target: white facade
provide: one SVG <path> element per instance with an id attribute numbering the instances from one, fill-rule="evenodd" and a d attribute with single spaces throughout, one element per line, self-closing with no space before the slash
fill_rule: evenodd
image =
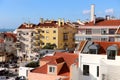
<path id="1" fill-rule="evenodd" d="M 78 43 L 83 40 L 96 41 L 109 41 L 114 42 L 115 41 L 119 41 L 119 38 L 116 38 L 116 32 L 119 27 L 120 26 L 81 26 L 78 28 L 78 32 L 79 33 L 75 34 L 75 43 Z M 117 35 L 118 37 L 120 36 L 118 35 Z"/>
<path id="2" fill-rule="evenodd" d="M 103 55 L 91 54 L 84 54 L 80 53 L 79 58 L 79 62 L 80 74 L 79 78 L 80 76 L 80 80 L 119 80 L 120 78 L 120 63 L 119 65 L 120 61 L 120 56 L 116 56 L 116 59 L 114 60 L 107 59 L 107 55 Z M 89 75 L 85 76 L 87 75 L 83 75 L 83 65 L 88 65 L 89 67 Z M 98 72 L 99 76 L 97 76 L 97 66 L 99 66 L 99 70 Z"/>
<path id="3" fill-rule="evenodd" d="M 33 45 L 32 45 L 34 38 L 33 34 L 34 36 L 34 29 L 17 29 L 17 38 L 18 42 L 17 42 L 19 45 L 17 49 L 17 55 L 25 58 L 30 59 L 31 55 L 33 52 L 32 48 L 33 50 Z"/>
<path id="4" fill-rule="evenodd" d="M 19 76 L 25 76 L 23 77 L 28 78 L 28 72 L 33 69 L 35 68 L 23 67 L 19 67 Z"/>

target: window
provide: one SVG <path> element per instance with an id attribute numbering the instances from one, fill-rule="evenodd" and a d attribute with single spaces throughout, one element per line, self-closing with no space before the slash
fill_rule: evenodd
<path id="1" fill-rule="evenodd" d="M 44 45 L 44 43 L 40 44 L 43 45 Z"/>
<path id="2" fill-rule="evenodd" d="M 53 33 L 56 33 L 56 30 L 54 30 Z"/>
<path id="3" fill-rule="evenodd" d="M 63 40 L 68 40 L 68 33 L 64 33 L 63 36 Z"/>
<path id="4" fill-rule="evenodd" d="M 33 33 L 31 33 L 31 36 L 33 36 Z"/>
<path id="5" fill-rule="evenodd" d="M 110 59 L 115 60 L 116 52 L 115 50 L 108 50 L 107 59 Z"/>
<path id="6" fill-rule="evenodd" d="M 47 41 L 49 38 L 47 35 L 46 37 Z"/>
<path id="7" fill-rule="evenodd" d="M 117 29 L 109 29 L 109 34 L 115 34 L 116 30 Z"/>
<path id="8" fill-rule="evenodd" d="M 91 41 L 91 38 L 86 38 L 86 40 Z"/>
<path id="9" fill-rule="evenodd" d="M 92 33 L 91 29 L 86 29 L 86 34 L 92 34 Z"/>
<path id="10" fill-rule="evenodd" d="M 89 52 L 90 50 L 90 54 L 96 54 L 96 49 L 90 49 Z"/>
<path id="11" fill-rule="evenodd" d="M 83 65 L 83 75 L 88 76 L 89 76 L 89 65 Z"/>
<path id="12" fill-rule="evenodd" d="M 53 37 L 53 40 L 56 40 L 56 37 Z"/>
<path id="13" fill-rule="evenodd" d="M 49 72 L 55 72 L 55 67 L 49 67 Z"/>
<path id="14" fill-rule="evenodd" d="M 99 77 L 99 66 L 97 66 L 97 77 Z"/>
<path id="15" fill-rule="evenodd" d="M 46 30 L 46 33 L 49 33 L 49 30 Z"/>
<path id="16" fill-rule="evenodd" d="M 44 31 L 41 32 L 44 33 Z"/>

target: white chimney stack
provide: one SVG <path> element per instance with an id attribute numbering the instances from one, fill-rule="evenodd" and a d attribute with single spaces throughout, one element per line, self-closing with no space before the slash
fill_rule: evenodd
<path id="1" fill-rule="evenodd" d="M 94 21 L 95 9 L 95 5 L 93 3 L 91 6 L 91 21 Z"/>

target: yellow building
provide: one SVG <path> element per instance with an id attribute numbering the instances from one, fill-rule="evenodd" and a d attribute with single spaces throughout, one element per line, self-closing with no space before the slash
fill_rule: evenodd
<path id="1" fill-rule="evenodd" d="M 75 27 L 73 27 L 70 23 L 66 22 L 65 23 L 63 19 L 59 19 L 58 21 L 54 21 L 50 20 L 43 21 L 43 19 L 41 19 L 41 22 L 37 25 L 35 29 L 36 29 L 36 39 L 35 46 L 38 47 L 42 48 L 48 43 L 54 44 L 56 45 L 56 49 L 68 49 L 66 48 L 71 49 L 75 47 L 75 45 L 74 36 L 76 32 L 77 31 Z"/>

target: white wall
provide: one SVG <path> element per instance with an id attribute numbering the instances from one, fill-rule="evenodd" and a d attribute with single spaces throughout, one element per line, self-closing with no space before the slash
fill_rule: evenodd
<path id="1" fill-rule="evenodd" d="M 102 74 L 106 75 L 105 76 L 105 80 L 120 80 L 120 56 L 116 56 L 116 59 L 114 60 L 108 60 L 106 55 L 102 55 L 90 54 L 80 54 L 79 57 L 79 61 L 80 75 L 80 80 L 102 80 Z M 89 71 L 90 75 L 88 76 L 83 76 L 82 72 L 83 74 L 83 65 L 89 65 Z M 97 66 L 99 66 L 99 77 L 97 77 Z"/>
<path id="2" fill-rule="evenodd" d="M 23 67 L 19 67 L 19 76 L 25 76 L 27 79 L 28 75 L 28 72 L 34 68 Z"/>

